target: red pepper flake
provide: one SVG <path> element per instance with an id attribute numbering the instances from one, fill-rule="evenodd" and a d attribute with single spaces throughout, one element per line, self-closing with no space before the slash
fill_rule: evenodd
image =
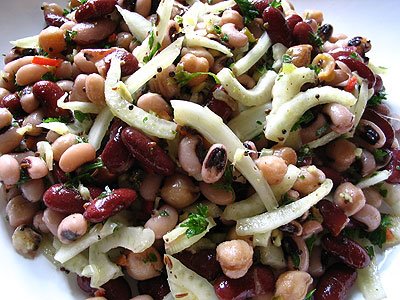
<path id="1" fill-rule="evenodd" d="M 34 58 L 33 56 L 32 63 L 34 64 L 46 66 L 58 67 L 61 65 L 62 61 L 61 59 L 55 59 L 39 56 L 35 56 Z"/>
<path id="2" fill-rule="evenodd" d="M 343 89 L 348 92 L 352 92 L 355 88 L 355 86 L 357 83 L 357 78 L 356 76 L 352 76 L 348 81 L 348 82 L 345 88 Z"/>

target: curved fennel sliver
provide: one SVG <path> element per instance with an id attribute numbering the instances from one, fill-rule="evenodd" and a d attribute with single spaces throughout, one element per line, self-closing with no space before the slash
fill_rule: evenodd
<path id="1" fill-rule="evenodd" d="M 232 220 L 237 221 L 237 220 L 258 215 L 266 211 L 265 207 L 257 193 L 256 193 L 243 200 L 235 202 L 226 206 L 221 216 L 226 220 Z"/>
<path id="2" fill-rule="evenodd" d="M 349 107 L 355 104 L 357 100 L 352 94 L 329 86 L 324 86 L 310 89 L 304 92 L 301 92 L 289 101 L 274 109 L 272 111 L 266 118 L 267 123 L 264 132 L 267 139 L 277 142 L 282 143 L 286 140 L 293 126 L 301 117 L 306 111 L 315 106 L 328 103 L 338 103 L 343 105 Z"/>
<path id="3" fill-rule="evenodd" d="M 213 287 L 207 280 L 185 266 L 178 260 L 172 256 L 166 254 L 164 257 L 164 262 L 167 269 L 168 281 L 171 291 L 171 293 L 174 299 L 184 299 L 199 300 L 203 299 L 212 300 L 218 300 Z"/>
<path id="4" fill-rule="evenodd" d="M 177 125 L 173 122 L 161 119 L 154 115 L 149 113 L 130 103 L 121 96 L 122 92 L 121 90 L 124 86 L 122 82 L 120 82 L 121 69 L 119 60 L 113 58 L 105 81 L 105 96 L 107 104 L 113 114 L 131 126 L 137 128 L 150 135 L 159 137 L 160 138 L 171 139 L 175 138 Z"/>
<path id="5" fill-rule="evenodd" d="M 384 289 L 382 283 L 379 273 L 378 266 L 375 258 L 371 260 L 370 264 L 366 267 L 362 269 L 357 269 L 357 277 L 356 284 L 362 293 L 366 300 L 370 300 L 387 299 L 387 297 Z"/>
<path id="6" fill-rule="evenodd" d="M 198 35 L 194 33 L 189 33 L 185 35 L 185 45 L 190 47 L 194 47 L 198 46 L 210 49 L 213 49 L 218 51 L 228 56 L 228 57 L 232 57 L 233 55 L 229 48 L 216 41 L 210 39 L 206 37 Z"/>
<path id="7" fill-rule="evenodd" d="M 189 126 L 195 129 L 211 143 L 223 143 L 227 149 L 228 154 L 228 158 L 231 162 L 235 161 L 235 153 L 239 150 L 245 151 L 246 150 L 242 143 L 238 138 L 222 120 L 220 117 L 207 108 L 191 102 L 179 100 L 172 100 L 171 104 L 174 110 L 174 121 L 183 126 Z M 235 166 L 250 183 L 257 192 L 268 211 L 275 209 L 278 205 L 274 195 L 269 185 L 264 178 L 261 172 L 257 167 L 252 159 L 248 156 L 244 156 L 236 162 Z"/>
<path id="8" fill-rule="evenodd" d="M 110 124 L 114 116 L 108 107 L 105 107 L 96 117 L 95 121 L 90 129 L 88 136 L 88 143 L 92 145 L 96 150 L 99 150 L 101 146 L 101 143 L 108 130 Z"/>
<path id="9" fill-rule="evenodd" d="M 264 32 L 257 42 L 255 46 L 243 57 L 240 59 L 233 65 L 232 70 L 236 76 L 239 76 L 243 74 L 249 70 L 268 50 L 271 47 L 272 43 L 267 33 L 268 32 Z"/>
<path id="10" fill-rule="evenodd" d="M 236 227 L 236 231 L 238 235 L 251 235 L 271 231 L 301 216 L 324 197 L 329 194 L 333 186 L 332 180 L 326 179 L 317 190 L 302 198 L 285 206 L 280 207 L 272 212 L 266 212 L 257 216 L 238 220 Z"/>
<path id="11" fill-rule="evenodd" d="M 217 75 L 217 76 L 221 83 L 224 88 L 231 97 L 242 104 L 246 106 L 256 106 L 264 104 L 270 102 L 272 98 L 272 88 L 274 84 L 277 75 L 275 72 L 270 70 L 263 74 L 259 80 L 257 84 L 253 89 L 249 90 L 242 86 L 233 74 L 231 70 L 227 68 L 223 68 Z"/>
<path id="12" fill-rule="evenodd" d="M 152 23 L 141 15 L 135 12 L 130 11 L 126 9 L 124 9 L 118 5 L 116 5 L 116 8 L 123 18 L 129 29 L 132 34 L 134 35 L 137 40 L 141 42 L 145 39 L 149 32 L 152 28 Z"/>

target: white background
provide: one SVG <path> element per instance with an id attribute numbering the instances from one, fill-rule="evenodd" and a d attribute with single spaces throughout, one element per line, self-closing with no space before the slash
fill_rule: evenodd
<path id="1" fill-rule="evenodd" d="M 398 79 L 400 41 L 399 43 L 400 19 L 400 11 L 398 2 L 393 0 L 389 1 L 366 0 L 362 1 L 346 0 L 321 0 L 317 1 L 305 0 L 293 1 L 299 12 L 307 8 L 319 9 L 325 12 L 325 21 L 332 24 L 337 32 L 342 32 L 352 36 L 362 35 L 371 39 L 373 47 L 369 55 L 377 65 L 388 67 L 389 71 L 384 80 L 391 102 L 399 108 L 400 96 L 400 91 Z M 12 247 L 10 237 L 11 232 L 4 219 L 4 205 L 0 203 L 0 241 L 1 245 L 0 282 L 0 298 L 16 300 L 24 299 L 39 300 L 55 299 L 60 300 L 85 299 L 84 295 L 80 293 L 76 287 L 74 279 L 66 280 L 64 273 L 56 270 L 43 256 L 33 260 L 27 260 L 16 254 Z M 41 0 L 1 0 L 0 7 L 0 53 L 7 53 L 11 47 L 7 41 L 37 34 L 44 26 L 41 8 Z M 400 262 L 400 249 L 396 248 L 389 254 L 387 259 L 381 263 L 383 285 L 388 293 L 388 299 L 399 299 L 398 285 Z M 350 299 L 363 299 L 359 295 L 353 294 Z M 67 1 L 56 1 L 63 4 Z"/>

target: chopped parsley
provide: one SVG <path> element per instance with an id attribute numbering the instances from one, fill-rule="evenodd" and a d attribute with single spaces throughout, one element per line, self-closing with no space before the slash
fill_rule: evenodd
<path id="1" fill-rule="evenodd" d="M 79 1 L 82 5 L 86 3 L 88 0 L 78 0 L 78 3 Z"/>
<path id="2" fill-rule="evenodd" d="M 322 39 L 318 34 L 319 33 L 310 33 L 310 40 L 311 44 L 317 47 L 322 47 L 323 43 L 324 43 Z"/>
<path id="3" fill-rule="evenodd" d="M 145 123 L 148 121 L 148 117 L 147 116 L 143 118 L 142 122 Z"/>
<path id="4" fill-rule="evenodd" d="M 77 136 L 76 139 L 78 143 L 88 143 L 88 137 L 84 136 Z"/>
<path id="5" fill-rule="evenodd" d="M 308 293 L 304 299 L 305 300 L 312 300 L 313 298 L 313 294 L 315 293 L 316 289 L 311 290 L 309 293 Z"/>
<path id="6" fill-rule="evenodd" d="M 368 100 L 367 105 L 367 106 L 372 107 L 378 106 L 378 105 L 382 104 L 382 101 L 387 100 L 386 96 L 387 94 L 383 91 L 379 91 L 378 93 L 374 95 Z"/>
<path id="7" fill-rule="evenodd" d="M 281 0 L 274 0 L 268 5 L 275 8 L 278 8 L 282 6 L 281 4 Z"/>
<path id="8" fill-rule="evenodd" d="M 148 62 L 151 60 L 161 47 L 161 45 L 159 42 L 155 43 L 155 33 L 153 29 L 150 34 L 148 43 L 149 49 L 149 53 L 143 58 L 143 62 L 147 63 Z"/>
<path id="9" fill-rule="evenodd" d="M 105 186 L 105 191 L 104 191 L 96 198 L 100 199 L 104 198 L 112 194 L 112 190 L 108 187 L 110 186 Z"/>
<path id="10" fill-rule="evenodd" d="M 316 73 L 317 76 L 322 70 L 320 66 L 316 65 L 309 65 L 308 67 Z"/>
<path id="11" fill-rule="evenodd" d="M 83 173 L 96 169 L 102 168 L 104 166 L 103 162 L 99 157 L 95 162 L 88 164 L 83 165 L 80 169 L 80 172 Z"/>
<path id="12" fill-rule="evenodd" d="M 382 161 L 386 156 L 387 158 L 388 154 L 385 150 L 379 149 L 375 149 L 373 153 L 375 160 L 380 161 Z"/>
<path id="13" fill-rule="evenodd" d="M 222 35 L 221 40 L 224 42 L 229 42 L 229 37 L 226 33 Z"/>
<path id="14" fill-rule="evenodd" d="M 157 256 L 154 254 L 156 253 L 150 252 L 147 256 L 143 261 L 145 263 L 150 263 L 157 262 Z"/>
<path id="15" fill-rule="evenodd" d="M 89 120 L 91 119 L 90 114 L 84 113 L 80 111 L 76 110 L 75 112 L 74 110 L 74 115 L 75 119 L 76 119 L 81 123 L 85 121 L 85 120 Z"/>
<path id="16" fill-rule="evenodd" d="M 183 67 L 179 66 L 176 69 L 174 78 L 180 87 L 187 85 L 189 81 L 199 76 L 204 75 L 208 75 L 212 77 L 217 84 L 220 84 L 220 82 L 216 75 L 217 74 L 215 74 L 211 72 L 197 72 L 191 73 L 184 70 L 183 71 Z"/>
<path id="17" fill-rule="evenodd" d="M 65 34 L 65 41 L 69 44 L 73 43 L 73 39 L 76 37 L 77 33 L 77 31 L 69 30 L 67 30 Z"/>
<path id="18" fill-rule="evenodd" d="M 366 246 L 364 247 L 368 254 L 371 259 L 373 259 L 375 255 L 374 247 L 372 246 Z"/>
<path id="19" fill-rule="evenodd" d="M 322 136 L 327 132 L 329 128 L 329 124 L 327 123 L 326 122 L 323 126 L 318 129 L 317 128 L 316 135 L 317 137 L 321 137 Z"/>
<path id="20" fill-rule="evenodd" d="M 68 15 L 71 11 L 65 8 L 63 10 L 63 14 L 64 16 Z"/>
<path id="21" fill-rule="evenodd" d="M 233 183 L 233 165 L 228 165 L 225 170 L 224 174 L 221 181 L 213 184 L 211 185 L 215 188 L 220 189 L 227 191 L 232 191 L 233 193 L 232 181 Z"/>
<path id="22" fill-rule="evenodd" d="M 59 80 L 58 79 L 52 72 L 48 72 L 44 74 L 41 78 L 43 80 L 55 82 Z"/>
<path id="23" fill-rule="evenodd" d="M 386 198 L 388 193 L 388 190 L 383 188 L 380 188 L 379 190 L 379 194 L 384 198 Z"/>
<path id="24" fill-rule="evenodd" d="M 359 55 L 358 57 L 357 53 L 353 52 L 348 56 L 351 58 L 356 60 L 360 60 Z"/>
<path id="25" fill-rule="evenodd" d="M 220 34 L 222 33 L 221 27 L 218 25 L 214 25 L 214 29 L 215 33 Z"/>
<path id="26" fill-rule="evenodd" d="M 42 123 L 43 121 L 43 123 L 47 123 L 58 122 L 65 123 L 68 121 L 64 119 L 66 118 L 58 117 L 51 117 L 43 119 Z"/>
<path id="27" fill-rule="evenodd" d="M 168 217 L 169 215 L 169 214 L 166 210 L 163 210 L 159 211 L 159 216 L 164 217 Z"/>
<path id="28" fill-rule="evenodd" d="M 244 16 L 244 20 L 245 24 L 249 23 L 257 17 L 258 17 L 259 13 L 257 9 L 254 6 L 249 0 L 235 0 L 235 1 L 238 5 L 243 16 Z"/>
<path id="29" fill-rule="evenodd" d="M 284 63 L 291 63 L 292 61 L 292 57 L 290 55 L 286 54 L 285 53 L 282 57 L 283 64 Z"/>
<path id="30" fill-rule="evenodd" d="M 311 255 L 313 247 L 317 239 L 316 235 L 314 233 L 312 236 L 305 240 L 306 245 L 308 250 L 310 254 Z"/>
<path id="31" fill-rule="evenodd" d="M 299 120 L 295 123 L 291 129 L 291 132 L 298 130 L 301 126 L 307 124 L 313 120 L 314 118 L 314 117 L 313 113 L 309 110 L 305 112 Z"/>
<path id="32" fill-rule="evenodd" d="M 197 206 L 197 212 L 195 213 L 190 213 L 188 217 L 180 226 L 181 227 L 186 227 L 188 228 L 185 233 L 188 239 L 189 238 L 190 238 L 201 233 L 205 231 L 209 223 L 207 219 L 208 213 L 208 208 L 206 205 L 200 204 L 198 205 Z"/>
<path id="33" fill-rule="evenodd" d="M 21 168 L 20 171 L 20 178 L 17 183 L 17 186 L 19 186 L 27 182 L 31 179 L 29 175 L 27 170 L 23 168 Z"/>

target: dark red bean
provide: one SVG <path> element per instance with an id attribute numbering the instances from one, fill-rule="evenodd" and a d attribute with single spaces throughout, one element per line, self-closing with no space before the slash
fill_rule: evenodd
<path id="1" fill-rule="evenodd" d="M 176 254 L 173 256 L 176 258 L 187 267 L 195 272 L 209 281 L 213 281 L 216 277 L 222 273 L 221 268 L 219 263 L 216 259 L 216 249 L 205 249 L 193 253 L 189 251 L 183 251 Z"/>
<path id="2" fill-rule="evenodd" d="M 121 75 L 122 77 L 130 75 L 134 73 L 138 68 L 138 62 L 135 56 L 131 53 L 123 49 L 119 49 L 109 54 L 105 57 L 106 71 L 108 72 L 111 62 L 112 57 L 114 57 L 118 58 L 121 62 Z"/>
<path id="3" fill-rule="evenodd" d="M 125 145 L 129 150 L 133 156 L 137 161 L 148 169 L 160 175 L 169 176 L 173 174 L 175 170 L 175 164 L 169 156 L 164 151 L 158 144 L 153 141 L 147 136 L 138 130 L 130 127 L 126 127 L 122 132 L 122 139 Z"/>
<path id="4" fill-rule="evenodd" d="M 145 294 L 150 296 L 155 300 L 163 300 L 164 296 L 166 296 L 170 291 L 169 284 L 168 286 L 167 278 L 163 275 L 155 277 L 154 278 L 138 282 L 138 289 L 140 294 Z"/>
<path id="5" fill-rule="evenodd" d="M 393 149 L 392 152 L 392 158 L 389 164 L 388 163 L 387 169 L 391 171 L 391 173 L 388 179 L 387 178 L 387 182 L 392 183 L 400 183 L 400 150 L 398 149 Z"/>
<path id="6" fill-rule="evenodd" d="M 265 9 L 274 1 L 272 0 L 255 0 L 257 1 L 252 1 L 252 3 L 257 10 L 258 10 L 261 15 Z M 278 9 L 283 12 L 283 10 L 282 6 L 279 6 Z"/>
<path id="7" fill-rule="evenodd" d="M 334 188 L 335 188 L 342 183 L 345 182 L 345 179 L 342 174 L 341 174 L 337 171 L 329 167 L 323 166 L 319 166 L 318 168 L 325 174 L 327 178 L 330 178 L 333 182 Z"/>
<path id="8" fill-rule="evenodd" d="M 265 27 L 268 34 L 273 44 L 277 43 L 281 43 L 287 47 L 290 47 L 291 41 L 291 35 L 290 31 L 283 14 L 280 10 L 270 6 L 263 11 L 262 18 L 265 23 Z"/>
<path id="9" fill-rule="evenodd" d="M 58 15 L 52 13 L 48 13 L 44 15 L 44 19 L 45 21 L 48 26 L 53 26 L 60 27 L 65 23 L 69 21 L 66 17 Z"/>
<path id="10" fill-rule="evenodd" d="M 75 14 L 75 18 L 77 22 L 82 22 L 95 19 L 99 17 L 104 16 L 113 12 L 117 3 L 117 0 L 89 0 L 84 4 L 79 6 Z"/>
<path id="11" fill-rule="evenodd" d="M 101 188 L 97 187 L 87 187 L 89 191 L 90 195 L 91 198 L 94 199 L 98 197 L 103 191 Z"/>
<path id="12" fill-rule="evenodd" d="M 104 164 L 110 172 L 120 174 L 125 172 L 131 167 L 133 163 L 133 159 L 128 150 L 125 146 L 123 142 L 121 137 L 122 131 L 127 125 L 121 122 L 119 126 L 115 129 L 117 130 L 112 130 L 110 134 L 110 138 L 105 147 L 101 155 L 101 158 Z"/>
<path id="13" fill-rule="evenodd" d="M 90 277 L 86 277 L 78 276 L 76 277 L 77 281 L 77 284 L 80 289 L 86 293 L 90 295 L 93 295 L 96 291 L 97 289 L 91 287 L 90 285 L 90 281 L 91 281 Z"/>
<path id="14" fill-rule="evenodd" d="M 375 82 L 374 88 L 374 92 L 377 93 L 383 90 L 384 86 L 383 85 L 383 81 L 381 76 L 377 74 L 375 74 L 376 81 Z"/>
<path id="15" fill-rule="evenodd" d="M 95 199 L 89 203 L 85 206 L 84 217 L 91 222 L 96 223 L 101 222 L 114 215 L 120 211 L 130 206 L 136 199 L 137 195 L 135 191 L 131 189 L 123 188 L 121 189 L 115 189 L 109 194 L 103 197 L 102 196 Z"/>
<path id="16" fill-rule="evenodd" d="M 384 145 L 383 144 L 383 148 L 391 148 L 394 140 L 395 134 L 395 132 L 392 126 L 389 121 L 388 121 L 375 111 L 371 109 L 366 109 L 363 114 L 362 119 L 365 119 L 370 121 L 376 125 L 382 130 L 385 135 L 386 141 Z"/>
<path id="17" fill-rule="evenodd" d="M 105 186 L 106 185 L 111 185 L 117 182 L 118 178 L 118 175 L 110 172 L 106 167 L 102 167 L 102 168 L 97 169 L 93 172 L 92 177 L 96 182 L 97 184 Z"/>
<path id="18" fill-rule="evenodd" d="M 296 44 L 309 44 L 313 45 L 311 37 L 313 33 L 313 30 L 311 26 L 307 23 L 303 21 L 304 22 L 299 22 L 294 26 L 293 31 L 293 37 Z"/>
<path id="19" fill-rule="evenodd" d="M 338 258 L 347 265 L 357 269 L 361 269 L 367 267 L 370 263 L 370 258 L 366 250 L 356 242 L 346 237 L 342 236 L 334 237 L 330 235 L 324 235 L 321 240 L 323 249 Z"/>
<path id="20" fill-rule="evenodd" d="M 342 56 L 336 59 L 346 64 L 350 69 L 352 72 L 357 71 L 359 76 L 368 80 L 368 88 L 372 88 L 374 85 L 376 80 L 374 74 L 368 66 L 364 64 L 361 60 L 357 60 L 351 57 Z"/>
<path id="21" fill-rule="evenodd" d="M 338 264 L 333 265 L 327 270 L 318 283 L 315 293 L 313 295 L 314 300 L 343 300 L 347 299 L 348 293 L 355 282 L 357 278 L 357 274 L 356 270 L 347 266 L 343 264 L 338 263 Z"/>
<path id="22" fill-rule="evenodd" d="M 62 184 L 56 184 L 47 189 L 43 196 L 43 200 L 45 205 L 49 208 L 56 211 L 63 213 L 69 214 L 76 213 L 84 213 L 84 204 L 86 203 L 80 194 L 76 189 L 69 188 Z"/>
<path id="23" fill-rule="evenodd" d="M 292 14 L 287 17 L 286 18 L 287 25 L 291 33 L 293 33 L 294 28 L 296 24 L 303 21 L 303 18 L 300 16 L 296 14 Z"/>
<path id="24" fill-rule="evenodd" d="M 40 101 L 45 112 L 45 116 L 50 117 L 70 117 L 71 115 L 70 111 L 62 109 L 57 106 L 57 100 L 61 98 L 64 94 L 64 92 L 56 83 L 49 81 L 44 80 L 35 83 L 32 88 L 32 92 L 36 98 Z"/>
<path id="25" fill-rule="evenodd" d="M 330 231 L 332 235 L 337 236 L 339 235 L 341 231 L 345 228 L 349 221 L 349 219 L 341 209 L 334 203 L 328 200 L 324 199 L 320 201 L 316 205 L 320 212 L 323 217 L 323 221 L 322 225 Z"/>
<path id="26" fill-rule="evenodd" d="M 130 287 L 127 281 L 122 277 L 118 277 L 118 278 L 110 280 L 102 286 L 101 286 L 105 291 L 105 295 L 104 295 L 107 300 L 128 300 L 132 298 L 132 292 Z"/>
<path id="27" fill-rule="evenodd" d="M 59 168 L 58 164 L 54 164 L 53 170 L 53 174 L 58 183 L 64 183 L 68 181 L 69 179 L 65 172 L 63 171 Z"/>
<path id="28" fill-rule="evenodd" d="M 218 298 L 222 300 L 242 300 L 261 295 L 269 294 L 273 292 L 275 288 L 275 278 L 273 273 L 271 269 L 265 266 L 253 266 L 243 277 L 236 279 L 232 279 L 224 275 L 219 276 L 214 283 L 214 289 Z"/>
<path id="29" fill-rule="evenodd" d="M 222 118 L 225 123 L 229 120 L 233 112 L 233 111 L 229 105 L 223 101 L 212 98 L 207 104 L 206 106 L 212 111 Z"/>
<path id="30" fill-rule="evenodd" d="M 23 111 L 22 108 L 20 100 L 20 98 L 17 93 L 13 93 L 15 94 L 10 94 L 5 96 L 2 100 L 0 104 L 1 104 L 1 107 L 4 107 L 8 109 L 13 115 L 18 114 L 19 114 Z"/>

